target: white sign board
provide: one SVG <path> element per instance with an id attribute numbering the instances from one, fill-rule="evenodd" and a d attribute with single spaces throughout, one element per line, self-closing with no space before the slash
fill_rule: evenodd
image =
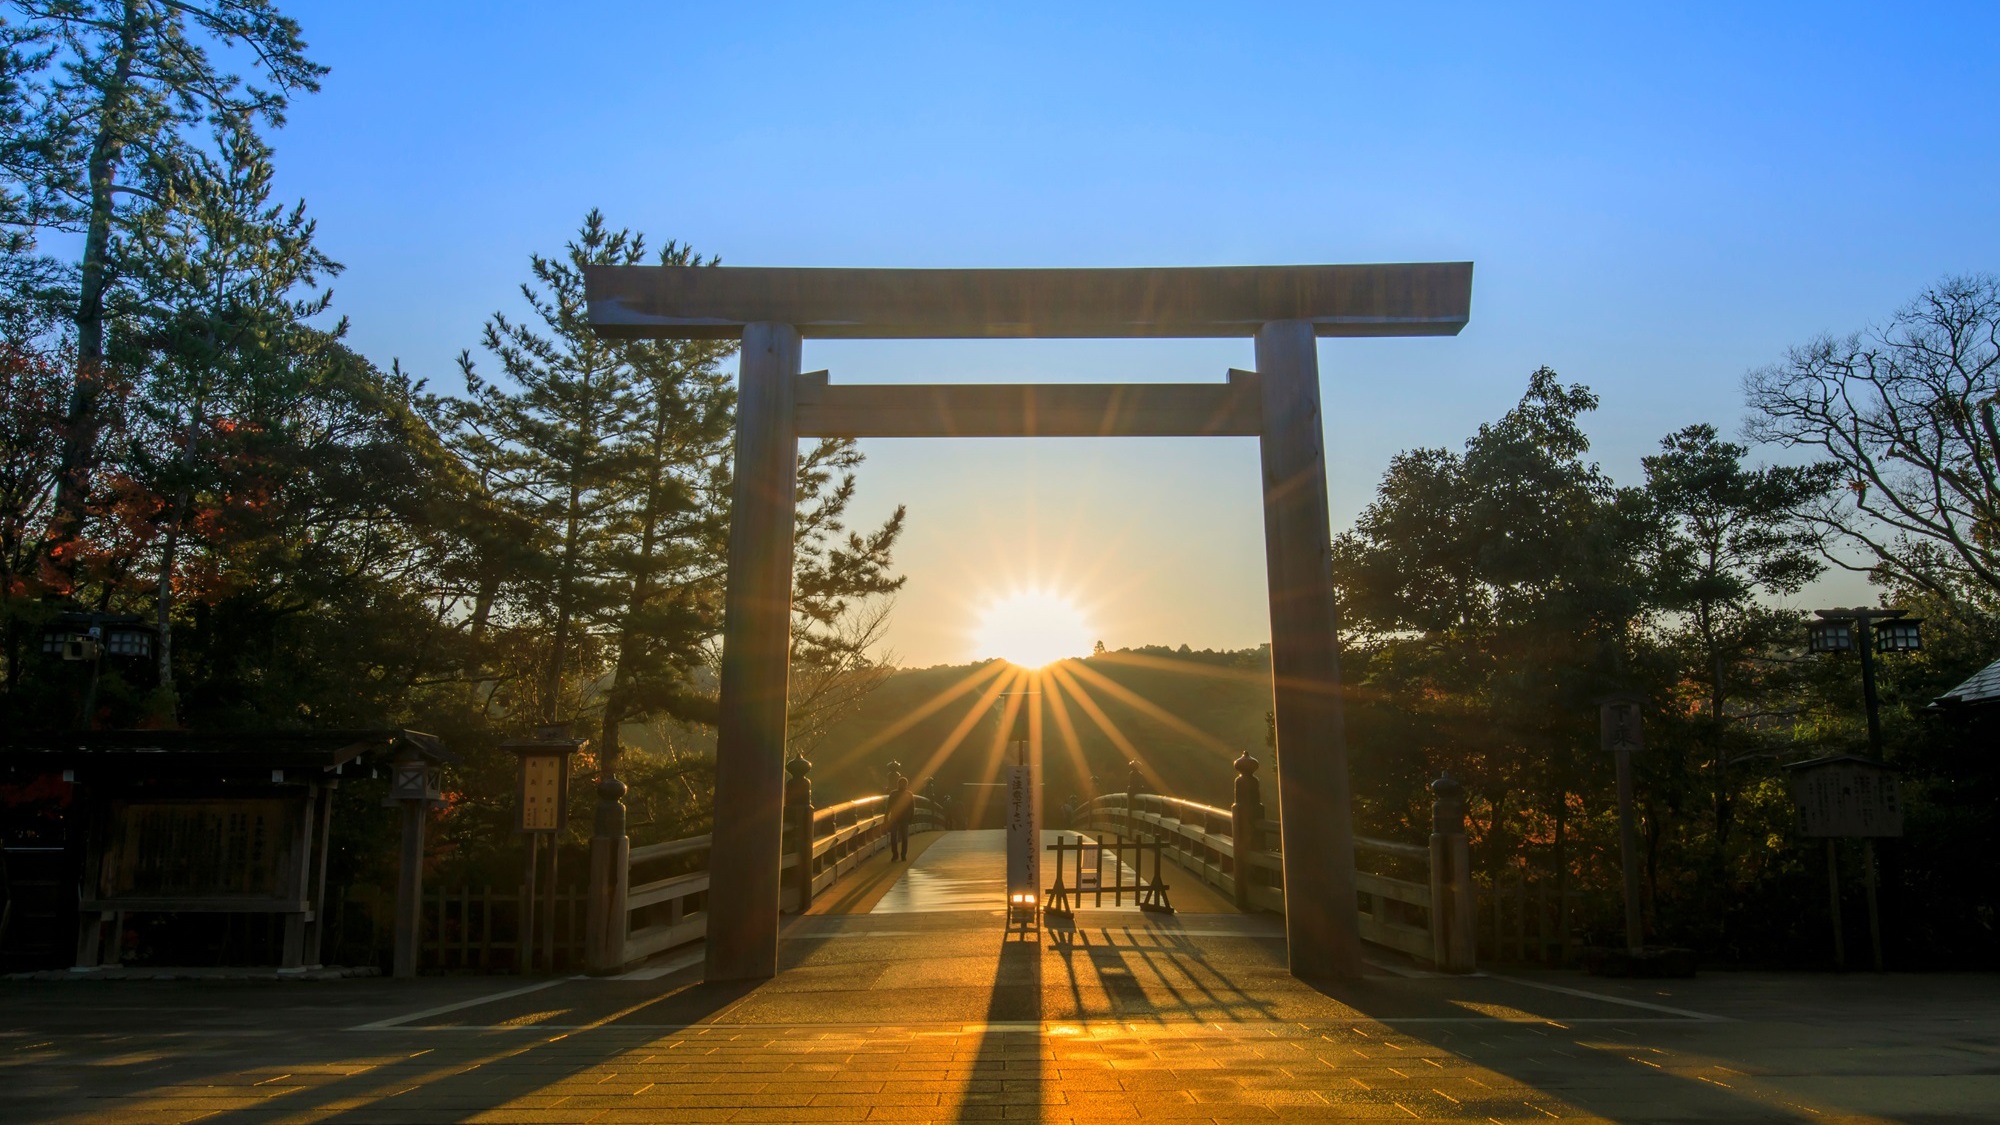
<path id="1" fill-rule="evenodd" d="M 1031 894 L 1040 902 L 1040 833 L 1037 821 L 1031 768 L 1026 766 L 1008 766 L 1005 775 L 1006 799 L 1006 822 L 1007 882 L 1010 903 L 1014 894 Z"/>

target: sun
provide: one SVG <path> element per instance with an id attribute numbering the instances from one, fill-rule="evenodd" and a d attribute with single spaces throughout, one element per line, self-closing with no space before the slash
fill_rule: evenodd
<path id="1" fill-rule="evenodd" d="M 1021 668 L 1036 669 L 1066 658 L 1083 656 L 1092 650 L 1092 627 L 1071 599 L 1047 590 L 1036 589 L 1016 592 L 994 600 L 984 608 L 974 632 L 976 658 L 1001 658 Z"/>

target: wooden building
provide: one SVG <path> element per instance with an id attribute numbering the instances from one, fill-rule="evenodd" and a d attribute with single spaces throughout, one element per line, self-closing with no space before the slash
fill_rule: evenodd
<path id="1" fill-rule="evenodd" d="M 75 965 L 81 969 L 120 962 L 128 915 L 255 914 L 278 916 L 282 923 L 280 968 L 301 968 L 319 963 L 334 790 L 343 779 L 401 760 L 445 758 L 435 737 L 403 729 L 310 732 L 73 731 L 12 736 L 0 749 L 0 786 L 59 795 L 61 830 L 9 842 L 10 850 L 35 853 L 46 885 L 51 870 L 67 873 L 57 897 L 68 897 L 75 910 Z"/>

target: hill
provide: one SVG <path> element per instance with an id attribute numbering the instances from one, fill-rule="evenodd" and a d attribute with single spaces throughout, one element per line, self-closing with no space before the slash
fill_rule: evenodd
<path id="1" fill-rule="evenodd" d="M 1042 673 L 1039 687 L 1045 702 L 1044 783 L 1050 803 L 1090 791 L 1091 774 L 1102 791 L 1125 789 L 1128 759 L 1138 759 L 1153 788 L 1223 806 L 1230 801 L 1233 757 L 1245 750 L 1269 764 L 1265 727 L 1271 692 L 1268 647 L 1230 652 L 1147 646 L 1061 662 Z M 995 781 L 1003 761 L 998 705 L 991 696 L 1009 669 L 999 662 L 899 670 L 811 750 L 816 802 L 823 804 L 879 790 L 892 760 L 920 784 L 934 777 L 942 792 L 958 792 L 962 783 Z"/>

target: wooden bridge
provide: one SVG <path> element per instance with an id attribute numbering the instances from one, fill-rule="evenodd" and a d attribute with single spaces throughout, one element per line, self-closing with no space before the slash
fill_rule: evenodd
<path id="1" fill-rule="evenodd" d="M 1254 758 L 1238 759 L 1237 802 L 1229 810 L 1152 792 L 1102 794 L 1075 811 L 1069 823 L 1049 826 L 1059 837 L 1065 828 L 1105 845 L 1116 874 L 1131 868 L 1136 891 L 1140 866 L 1127 854 L 1126 841 L 1151 844 L 1175 864 L 1174 881 L 1193 880 L 1220 894 L 1211 898 L 1238 912 L 1282 915 L 1285 908 L 1280 824 L 1263 816 Z M 1358 862 L 1383 869 L 1356 871 L 1355 923 L 1364 941 L 1395 950 L 1444 971 L 1465 972 L 1475 968 L 1477 892 L 1471 878 L 1462 800 L 1448 777 L 1435 786 L 1434 832 L 1426 845 L 1357 837 Z M 700 836 L 628 849 L 620 840 L 598 840 L 594 861 L 607 861 L 611 869 L 594 881 L 585 956 L 594 973 L 621 973 L 656 955 L 707 937 L 712 836 Z M 877 795 L 814 809 L 806 765 L 794 768 L 780 862 L 782 910 L 796 915 L 888 845 L 887 796 Z M 983 855 L 994 883 L 992 905 L 1005 902 L 997 881 L 1004 862 L 999 835 L 981 832 L 980 846 L 958 847 L 962 863 L 977 865 Z M 912 833 L 941 832 L 948 827 L 942 809 L 921 794 L 913 794 Z"/>
<path id="2" fill-rule="evenodd" d="M 1438 973 L 1382 948 L 1429 930 L 1416 844 L 1362 854 L 1391 874 L 1354 908 L 1385 923 L 1361 981 L 1308 983 L 1288 972 L 1267 847 L 1236 848 L 1238 825 L 1269 836 L 1269 824 L 1170 796 L 1109 793 L 1046 838 L 1145 836 L 1168 855 L 1176 915 L 1079 902 L 1069 925 L 1034 935 L 1005 932 L 1001 831 L 929 831 L 912 839 L 910 863 L 887 860 L 880 798 L 791 811 L 795 830 L 783 868 L 794 913 L 781 923 L 779 971 L 762 982 L 702 981 L 699 945 L 671 946 L 706 929 L 706 840 L 673 841 L 629 850 L 619 954 L 664 949 L 633 971 L 506 980 L 461 973 L 399 981 L 111 983 L 0 980 L 0 1121 L 30 1123 L 293 1123 L 727 1121 L 1297 1121 L 1748 1123 L 1990 1122 L 2000 1089 L 1986 1045 L 2000 1035 L 2000 989 L 1990 975 L 1709 974 L 1691 981 L 1602 981 L 1567 973 Z M 1138 872 L 1111 868 L 1109 882 L 1129 885 Z M 1264 906 L 1238 910 L 1238 886 Z"/>

